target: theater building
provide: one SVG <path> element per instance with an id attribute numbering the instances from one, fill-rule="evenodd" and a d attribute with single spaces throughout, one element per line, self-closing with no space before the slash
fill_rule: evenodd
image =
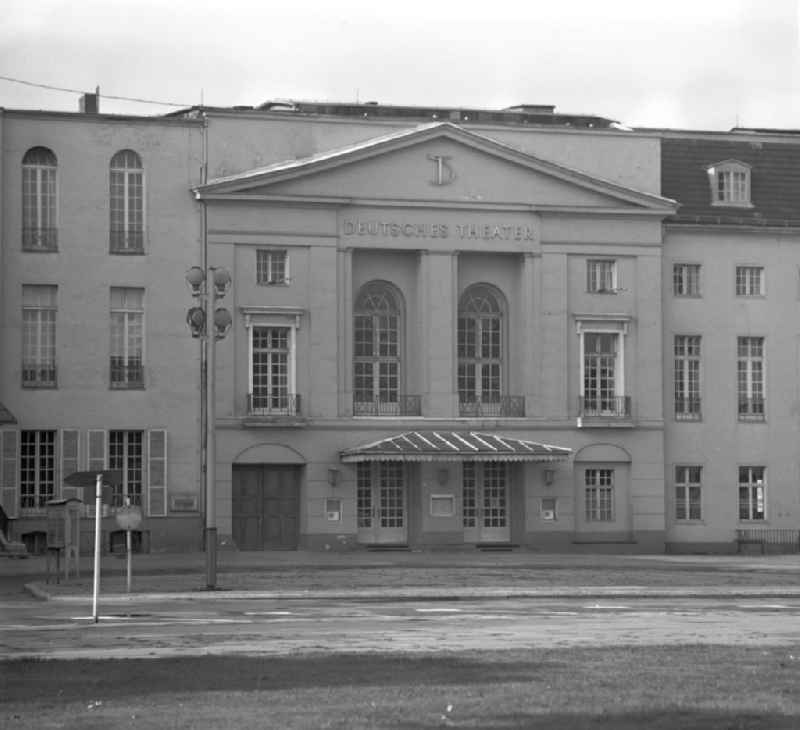
<path id="1" fill-rule="evenodd" d="M 415 547 L 501 544 L 566 549 L 577 543 L 626 545 L 662 550 L 664 542 L 662 359 L 660 355 L 662 222 L 677 207 L 658 193 L 658 139 L 622 131 L 477 127 L 451 123 L 344 125 L 338 120 L 293 118 L 296 139 L 333 139 L 298 158 L 252 167 L 249 140 L 287 122 L 233 113 L 209 119 L 209 168 L 227 172 L 195 190 L 207 208 L 209 260 L 233 272 L 234 327 L 217 354 L 217 510 L 220 532 L 240 547 L 334 548 L 385 544 Z"/>
<path id="2" fill-rule="evenodd" d="M 47 499 L 67 495 L 62 480 L 71 470 L 119 468 L 125 473 L 104 518 L 105 545 L 114 548 L 113 510 L 128 497 L 143 507 L 142 550 L 199 549 L 205 507 L 201 346 L 184 324 L 192 300 L 183 278 L 188 267 L 207 264 L 230 271 L 232 285 L 222 302 L 233 315 L 229 333 L 216 343 L 214 508 L 220 545 L 231 549 L 498 548 L 606 551 L 735 550 L 742 530 L 757 526 L 791 530 L 797 515 L 796 393 L 799 332 L 784 315 L 800 302 L 796 232 L 797 138 L 768 131 L 709 133 L 626 129 L 600 117 L 557 114 L 553 107 L 523 106 L 500 111 L 270 102 L 258 108 L 190 109 L 160 118 L 8 111 L 0 115 L 2 190 L 0 265 L 0 491 L 7 532 L 35 549 Z"/>

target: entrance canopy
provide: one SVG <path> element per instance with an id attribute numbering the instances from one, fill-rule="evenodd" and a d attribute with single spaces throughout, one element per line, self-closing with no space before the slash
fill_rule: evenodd
<path id="1" fill-rule="evenodd" d="M 345 463 L 372 461 L 432 462 L 447 461 L 549 462 L 566 460 L 571 454 L 571 449 L 522 440 L 501 435 L 462 431 L 409 431 L 342 451 L 341 460 Z"/>
<path id="2" fill-rule="evenodd" d="M 11 412 L 0 401 L 0 424 L 7 423 L 12 424 L 17 422 L 17 420 Z"/>

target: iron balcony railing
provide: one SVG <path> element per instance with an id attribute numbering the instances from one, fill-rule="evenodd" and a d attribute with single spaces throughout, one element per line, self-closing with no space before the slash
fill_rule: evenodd
<path id="1" fill-rule="evenodd" d="M 298 416 L 301 412 L 301 395 L 282 392 L 264 392 L 262 393 L 250 393 L 247 397 L 247 413 L 252 416 Z"/>
<path id="2" fill-rule="evenodd" d="M 701 397 L 676 397 L 674 406 L 675 410 L 675 419 L 678 420 L 688 421 L 701 420 L 702 416 L 701 405 Z"/>
<path id="3" fill-rule="evenodd" d="M 580 396 L 578 406 L 580 416 L 585 417 L 616 418 L 629 418 L 631 414 L 631 400 L 630 396 L 605 396 L 601 397 L 591 396 Z"/>
<path id="4" fill-rule="evenodd" d="M 407 395 L 393 394 L 382 397 L 372 397 L 371 394 L 354 393 L 353 400 L 353 416 L 421 416 L 421 395 Z M 387 397 L 394 400 L 386 400 Z"/>
<path id="5" fill-rule="evenodd" d="M 459 399 L 459 416 L 464 417 L 525 417 L 525 396 L 500 396 L 485 398 L 473 398 L 460 394 Z"/>
<path id="6" fill-rule="evenodd" d="M 24 227 L 22 232 L 23 234 L 23 250 L 30 251 L 57 251 L 57 228 L 53 227 Z"/>
<path id="7" fill-rule="evenodd" d="M 118 254 L 137 253 L 142 253 L 144 249 L 144 232 L 140 229 L 118 229 L 112 228 L 110 232 L 110 252 Z"/>
<path id="8" fill-rule="evenodd" d="M 54 363 L 47 364 L 27 362 L 23 363 L 22 374 L 22 382 L 24 387 L 55 387 L 57 371 Z"/>
<path id="9" fill-rule="evenodd" d="M 763 397 L 739 397 L 738 402 L 738 414 L 739 420 L 761 421 L 765 420 L 765 401 Z"/>
<path id="10" fill-rule="evenodd" d="M 143 363 L 140 361 L 126 361 L 111 357 L 110 366 L 110 382 L 111 388 L 118 389 L 136 389 L 144 387 L 144 378 Z"/>

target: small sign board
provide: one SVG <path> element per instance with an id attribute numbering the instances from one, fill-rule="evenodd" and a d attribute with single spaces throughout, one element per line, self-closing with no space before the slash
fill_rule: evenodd
<path id="1" fill-rule="evenodd" d="M 116 521 L 120 528 L 127 531 L 136 530 L 140 525 L 142 521 L 142 515 L 140 507 L 132 505 L 128 505 L 117 508 L 115 515 Z"/>

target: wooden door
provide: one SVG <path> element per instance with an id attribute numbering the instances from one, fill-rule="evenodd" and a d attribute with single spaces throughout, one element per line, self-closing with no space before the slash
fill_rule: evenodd
<path id="1" fill-rule="evenodd" d="M 279 465 L 233 466 L 232 508 L 233 538 L 240 550 L 284 549 L 289 550 L 297 549 L 299 540 L 299 503 L 300 467 Z"/>

